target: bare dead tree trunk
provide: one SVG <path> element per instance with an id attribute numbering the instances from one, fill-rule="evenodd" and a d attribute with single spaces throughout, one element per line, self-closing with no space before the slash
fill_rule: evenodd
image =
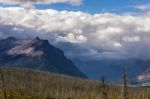
<path id="1" fill-rule="evenodd" d="M 101 77 L 102 85 L 102 89 L 103 99 L 108 99 L 108 85 L 106 84 L 105 77 L 103 76 Z"/>
<path id="2" fill-rule="evenodd" d="M 127 72 L 124 68 L 124 99 L 129 99 L 128 96 L 128 83 Z"/>
<path id="3" fill-rule="evenodd" d="M 3 73 L 1 67 L 0 69 L 0 74 L 2 82 L 2 90 L 4 94 L 4 99 L 7 99 L 7 96 L 5 86 L 4 78 Z"/>

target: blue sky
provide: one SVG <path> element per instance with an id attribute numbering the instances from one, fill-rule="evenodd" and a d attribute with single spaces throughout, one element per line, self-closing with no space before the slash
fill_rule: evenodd
<path id="1" fill-rule="evenodd" d="M 133 12 L 138 11 L 135 7 L 135 6 L 140 5 L 150 4 L 150 0 L 82 0 L 82 4 L 77 6 L 75 6 L 68 4 L 63 3 L 47 4 L 35 4 L 36 8 L 41 9 L 53 9 L 61 11 L 63 10 L 74 11 L 80 11 L 90 13 L 92 14 L 104 12 L 120 13 L 129 12 Z M 4 6 L 8 7 L 8 5 L 8 4 L 3 5 L 3 4 L 0 3 L 0 6 Z M 19 6 L 17 5 L 13 5 L 14 6 Z M 9 6 L 13 6 L 11 5 L 9 5 Z"/>
<path id="2" fill-rule="evenodd" d="M 40 5 L 36 5 L 37 8 L 42 9 L 46 9 L 50 8 L 58 10 L 62 10 L 77 11 L 81 11 L 91 13 L 93 14 L 103 12 L 110 12 L 117 13 L 137 11 L 137 9 L 133 8 L 137 5 L 142 5 L 150 3 L 150 1 L 148 0 L 84 0 L 81 5 L 77 6 L 73 6 L 68 4 L 54 4 Z"/>

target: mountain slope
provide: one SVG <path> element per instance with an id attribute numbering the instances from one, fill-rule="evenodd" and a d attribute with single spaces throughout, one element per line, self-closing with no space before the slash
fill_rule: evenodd
<path id="1" fill-rule="evenodd" d="M 5 66 L 12 67 L 18 67 L 34 69 L 40 70 L 53 72 L 63 74 L 80 77 L 85 77 L 85 75 L 80 72 L 73 63 L 72 61 L 65 57 L 63 51 L 53 46 L 46 40 L 39 39 L 38 37 L 34 39 L 17 39 L 13 37 L 8 37 L 10 38 L 0 40 L 0 66 L 2 66 L 7 67 Z"/>
<path id="2" fill-rule="evenodd" d="M 138 78 L 139 81 L 145 81 L 150 80 L 150 68 L 148 69 L 139 75 Z"/>
<path id="3" fill-rule="evenodd" d="M 150 68 L 146 70 L 139 75 L 138 76 L 137 78 L 139 83 L 141 83 L 142 86 L 150 86 Z"/>
<path id="4" fill-rule="evenodd" d="M 123 70 L 126 69 L 127 69 L 128 75 L 128 77 L 132 79 L 136 77 L 143 72 L 148 69 L 150 65 L 150 61 L 146 60 L 145 61 L 143 60 L 133 60 L 135 59 L 129 60 L 120 60 L 122 59 L 118 60 L 117 59 L 115 60 L 105 60 L 91 61 L 87 61 L 83 62 L 78 60 L 74 61 L 77 65 L 77 66 L 81 66 L 79 67 L 82 72 L 84 72 L 89 78 L 94 79 L 100 79 L 101 76 L 105 75 L 109 81 L 121 81 L 123 76 Z"/>

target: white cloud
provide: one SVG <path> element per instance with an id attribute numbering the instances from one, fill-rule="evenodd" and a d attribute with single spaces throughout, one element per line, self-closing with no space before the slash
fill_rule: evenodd
<path id="1" fill-rule="evenodd" d="M 128 42 L 139 42 L 140 41 L 140 37 L 138 36 L 128 37 L 130 36 L 125 36 L 124 38 L 123 36 L 123 41 Z"/>
<path id="2" fill-rule="evenodd" d="M 136 8 L 143 11 L 150 10 L 150 4 L 143 4 L 135 6 L 135 8 Z"/>
<path id="3" fill-rule="evenodd" d="M 27 3 L 36 4 L 48 4 L 61 3 L 67 3 L 73 5 L 80 5 L 82 2 L 82 0 L 0 0 L 0 3 L 7 4 L 23 4 Z"/>
<path id="4" fill-rule="evenodd" d="M 83 50 L 78 53 L 73 52 L 76 51 L 73 49 L 69 51 L 65 50 L 67 55 L 74 55 L 74 57 L 85 57 L 101 59 L 106 58 L 125 58 L 146 59 L 150 59 L 150 50 L 145 50 L 150 48 L 150 43 L 149 45 L 150 39 L 150 13 L 147 12 L 145 15 L 144 13 L 137 15 L 132 15 L 128 14 L 122 15 L 110 13 L 105 13 L 97 14 L 93 15 L 82 12 L 60 11 L 60 12 L 55 10 L 49 9 L 45 10 L 29 9 L 19 8 L 14 8 L 0 8 L 0 36 L 7 37 L 7 36 L 28 37 L 32 37 L 39 36 L 48 39 L 53 43 L 57 45 L 59 43 L 71 43 L 72 45 L 76 45 L 77 50 Z"/>
<path id="5" fill-rule="evenodd" d="M 81 35 L 74 35 L 74 33 L 68 33 L 67 36 L 61 37 L 63 36 L 58 36 L 57 41 L 61 42 L 62 41 L 73 43 L 83 43 L 87 41 L 87 38 L 85 36 Z"/>

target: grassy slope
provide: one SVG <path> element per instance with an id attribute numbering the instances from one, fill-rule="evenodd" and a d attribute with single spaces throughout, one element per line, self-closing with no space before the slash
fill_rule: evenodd
<path id="1" fill-rule="evenodd" d="M 2 69 L 2 70 L 4 77 L 5 84 L 7 92 L 7 96 L 8 95 L 11 97 L 15 97 L 11 99 L 15 99 L 61 99 L 69 99 L 70 96 L 71 98 L 72 99 L 102 99 L 102 88 L 101 84 L 97 81 L 92 81 L 84 79 L 69 77 L 70 76 L 59 75 L 51 73 L 47 73 L 22 69 Z M 130 99 L 150 99 L 150 89 L 133 88 L 129 88 L 129 93 L 131 97 Z M 121 99 L 123 90 L 121 87 L 110 85 L 109 88 L 109 92 L 108 92 L 110 99 Z M 2 99 L 3 95 L 3 93 L 4 92 L 0 91 L 0 99 Z M 2 81 L 1 83 L 0 81 L 0 89 L 2 89 L 1 84 L 2 86 Z M 1 81 L 1 77 L 0 80 Z"/>

